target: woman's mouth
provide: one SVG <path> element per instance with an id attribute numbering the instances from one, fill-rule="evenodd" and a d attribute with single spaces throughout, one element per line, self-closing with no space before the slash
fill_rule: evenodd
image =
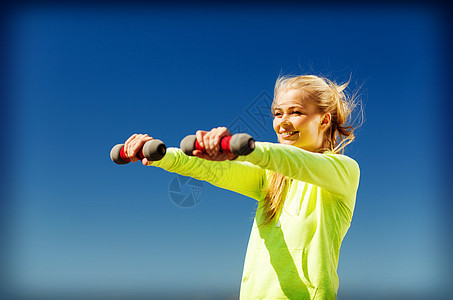
<path id="1" fill-rule="evenodd" d="M 280 135 L 282 138 L 288 138 L 298 133 L 298 131 L 285 131 L 287 132 L 281 132 Z"/>

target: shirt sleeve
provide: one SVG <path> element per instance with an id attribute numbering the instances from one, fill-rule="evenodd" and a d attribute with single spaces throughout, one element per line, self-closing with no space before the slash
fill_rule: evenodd
<path id="1" fill-rule="evenodd" d="M 356 193 L 358 187 L 360 172 L 358 164 L 352 159 L 344 155 L 328 153 L 323 154 L 310 152 L 291 145 L 286 145 L 263 142 L 256 142 L 254 151 L 250 154 L 246 156 L 238 156 L 237 161 L 247 161 L 265 169 L 280 173 L 290 178 L 306 182 L 320 187 L 330 192 L 343 197 L 348 197 Z"/>
<path id="2" fill-rule="evenodd" d="M 159 167 L 170 172 L 176 173 L 184 176 L 188 176 L 196 179 L 206 181 L 218 187 L 233 191 L 252 198 L 258 201 L 262 198 L 264 188 L 266 185 L 267 171 L 249 162 L 229 161 L 211 161 L 192 156 L 185 155 L 179 148 L 167 148 L 167 152 L 162 160 L 151 162 L 147 165 Z"/>

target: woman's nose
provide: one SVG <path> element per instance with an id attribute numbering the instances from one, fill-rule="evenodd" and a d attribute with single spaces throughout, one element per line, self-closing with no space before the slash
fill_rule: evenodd
<path id="1" fill-rule="evenodd" d="M 282 119 L 281 124 L 280 122 L 280 126 L 287 126 L 291 125 L 290 121 L 286 119 Z"/>
<path id="2" fill-rule="evenodd" d="M 289 117 L 289 115 L 287 114 L 283 114 L 281 120 L 280 126 L 285 125 L 286 125 L 290 124 Z"/>

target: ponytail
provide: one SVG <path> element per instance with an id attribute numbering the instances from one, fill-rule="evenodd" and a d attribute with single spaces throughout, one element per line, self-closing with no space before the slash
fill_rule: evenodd
<path id="1" fill-rule="evenodd" d="M 273 173 L 268 185 L 268 190 L 265 198 L 264 203 L 262 208 L 264 211 L 262 215 L 261 224 L 264 225 L 269 224 L 278 214 L 280 209 L 283 205 L 283 192 L 288 180 L 285 176 L 279 173 Z"/>
<path id="2" fill-rule="evenodd" d="M 324 80 L 330 91 L 331 95 L 322 101 L 318 101 L 321 113 L 329 113 L 332 115 L 331 124 L 324 137 L 323 148 L 322 150 L 327 150 L 333 153 L 343 153 L 345 147 L 355 139 L 353 122 L 350 118 L 356 106 L 355 97 L 348 97 L 344 92 L 349 83 L 349 82 L 342 85 L 338 85 L 326 78 Z"/>

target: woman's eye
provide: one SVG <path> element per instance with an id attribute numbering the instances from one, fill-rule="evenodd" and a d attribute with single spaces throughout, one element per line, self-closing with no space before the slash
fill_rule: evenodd
<path id="1" fill-rule="evenodd" d="M 282 115 L 282 113 L 280 112 L 274 112 L 274 116 L 277 117 Z"/>
<path id="2" fill-rule="evenodd" d="M 293 111 L 292 114 L 302 115 L 302 112 L 297 111 Z"/>

